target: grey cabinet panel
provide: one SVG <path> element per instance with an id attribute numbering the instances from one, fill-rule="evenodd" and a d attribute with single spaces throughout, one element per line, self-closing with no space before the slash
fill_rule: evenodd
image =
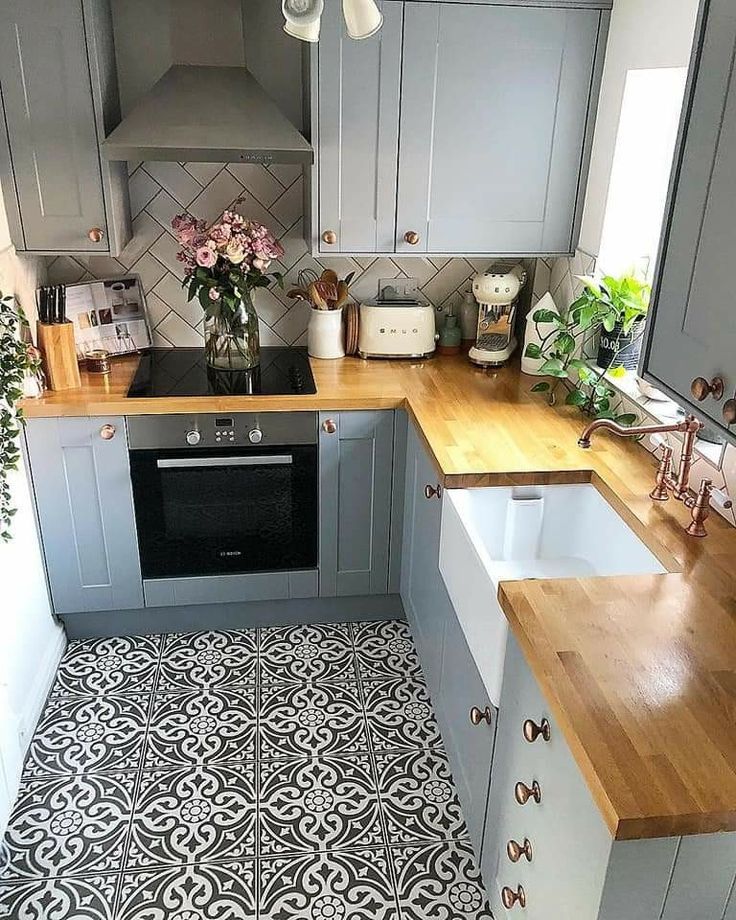
<path id="1" fill-rule="evenodd" d="M 143 606 L 143 594 L 136 535 L 124 419 L 120 417 L 29 419 L 26 432 L 31 472 L 54 610 L 60 613 L 139 608 Z M 104 424 L 115 425 L 116 435 L 112 440 L 103 440 L 98 433 Z"/>
<path id="2" fill-rule="evenodd" d="M 440 680 L 444 632 L 447 621 L 455 615 L 439 570 L 439 549 L 441 518 L 441 502 L 435 498 L 427 499 L 424 494 L 425 485 L 437 483 L 437 473 L 413 426 L 409 425 L 407 448 L 401 578 L 401 595 L 407 617 L 413 633 L 429 689 L 436 707 L 441 708 Z"/>
<path id="3" fill-rule="evenodd" d="M 304 570 L 296 572 L 255 573 L 202 577 L 151 579 L 144 581 L 145 604 L 149 607 L 238 602 L 316 597 L 318 593 L 318 570 Z"/>
<path id="4" fill-rule="evenodd" d="M 402 3 L 378 0 L 384 15 L 384 26 L 376 36 L 357 42 L 347 38 L 342 15 L 336 10 L 324 15 L 318 52 L 318 142 L 319 214 L 316 228 L 319 238 L 316 243 L 322 253 L 392 251 L 394 237 L 401 43 L 403 8 Z M 337 233 L 337 243 L 329 246 L 320 239 L 326 229 Z"/>
<path id="5" fill-rule="evenodd" d="M 515 640 L 510 633 L 508 640 L 496 746 L 481 866 L 495 916 L 508 916 L 500 903 L 499 892 L 504 885 L 523 885 L 527 896 L 526 916 L 534 920 L 546 920 L 550 917 L 597 918 L 613 841 Z M 545 716 L 551 723 L 551 741 L 526 742 L 522 731 L 524 720 L 530 718 L 538 723 Z M 510 838 L 522 843 L 526 836 L 532 842 L 533 859 L 511 863 L 506 853 L 506 843 Z M 516 802 L 514 794 L 515 784 L 520 780 L 530 787 L 535 779 L 541 788 L 541 803 L 530 800 L 524 807 Z"/>
<path id="6" fill-rule="evenodd" d="M 363 594 L 383 594 L 387 592 L 388 579 L 393 458 L 393 411 L 353 411 L 320 415 L 320 596 L 341 596 Z M 321 424 L 329 418 L 337 425 L 335 433 L 326 432 Z"/>
<path id="7" fill-rule="evenodd" d="M 130 237 L 130 221 L 127 206 L 127 177 L 119 164 L 112 169 L 100 161 L 98 144 L 106 124 L 118 116 L 109 6 L 101 0 L 60 0 L 51 4 L 37 0 L 7 0 L 0 13 L 0 83 L 4 116 L 2 152 L 2 183 L 13 237 L 18 249 L 39 252 L 117 252 Z M 89 240 L 88 231 L 97 226 L 105 233 L 100 243 Z"/>
<path id="8" fill-rule="evenodd" d="M 736 875 L 736 833 L 686 837 L 681 840 L 661 920 L 702 920 L 713 917 L 719 920 L 724 914 Z"/>
<path id="9" fill-rule="evenodd" d="M 688 98 L 684 111 L 653 301 L 654 314 L 644 361 L 646 375 L 661 384 L 682 402 L 693 405 L 689 387 L 694 377 L 722 376 L 728 397 L 736 391 L 736 324 L 734 320 L 732 266 L 736 253 L 736 238 L 733 231 L 736 200 L 736 74 L 733 64 L 736 47 L 736 7 L 731 0 L 713 0 L 702 9 L 701 30 L 691 68 Z M 711 399 L 697 405 L 697 411 L 724 426 L 720 405 Z"/>
<path id="10" fill-rule="evenodd" d="M 454 614 L 447 618 L 442 649 L 441 686 L 441 704 L 437 710 L 443 739 L 458 792 L 470 838 L 477 854 L 481 853 L 496 726 L 496 710 L 491 704 L 460 625 Z M 471 724 L 469 713 L 473 705 L 483 710 L 487 707 L 492 717 L 490 726 L 484 721 L 478 726 Z"/>
<path id="11" fill-rule="evenodd" d="M 587 161 L 588 118 L 596 84 L 596 57 L 599 35 L 608 17 L 596 10 L 489 6 L 473 4 L 407 2 L 405 12 L 396 251 L 525 253 L 566 252 L 573 249 L 582 164 Z M 402 240 L 407 230 L 416 230 L 422 239 L 417 247 Z"/>

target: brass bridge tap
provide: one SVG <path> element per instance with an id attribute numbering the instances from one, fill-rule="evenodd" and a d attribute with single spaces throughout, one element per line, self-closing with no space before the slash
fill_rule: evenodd
<path id="1" fill-rule="evenodd" d="M 686 529 L 690 536 L 705 536 L 704 520 L 708 517 L 712 487 L 709 480 L 704 480 L 696 497 L 692 498 L 689 494 L 689 483 L 696 437 L 704 425 L 692 415 L 688 415 L 680 421 L 668 424 L 625 427 L 609 419 L 600 419 L 593 422 L 585 428 L 578 441 L 579 446 L 585 449 L 590 447 L 592 433 L 600 429 L 605 430 L 622 437 L 635 437 L 644 435 L 673 432 L 683 433 L 683 441 L 678 468 L 676 477 L 672 470 L 672 447 L 663 446 L 662 456 L 657 472 L 655 485 L 649 496 L 656 501 L 667 501 L 670 493 L 676 500 L 681 501 L 691 510 L 692 522 Z"/>

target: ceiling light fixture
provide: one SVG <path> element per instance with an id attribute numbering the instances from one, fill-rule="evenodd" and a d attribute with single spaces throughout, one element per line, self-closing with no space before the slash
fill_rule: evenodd
<path id="1" fill-rule="evenodd" d="M 284 31 L 292 37 L 308 42 L 314 43 L 319 40 L 321 17 L 324 6 L 324 0 L 282 0 L 282 9 L 285 20 Z M 374 0 L 342 0 L 343 15 L 349 37 L 356 40 L 362 40 L 375 34 L 382 26 L 383 16 Z"/>

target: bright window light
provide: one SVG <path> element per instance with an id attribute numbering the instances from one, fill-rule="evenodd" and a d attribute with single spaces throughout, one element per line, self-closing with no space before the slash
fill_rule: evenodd
<path id="1" fill-rule="evenodd" d="M 619 274 L 633 270 L 650 280 L 653 276 L 678 128 L 687 72 L 686 67 L 631 70 L 627 73 L 605 214 L 598 267 L 602 273 Z"/>

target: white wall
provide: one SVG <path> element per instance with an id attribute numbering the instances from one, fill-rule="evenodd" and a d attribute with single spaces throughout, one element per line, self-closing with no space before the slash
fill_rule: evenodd
<path id="1" fill-rule="evenodd" d="M 699 0 L 614 0 L 592 155 L 583 221 L 579 246 L 589 254 L 599 255 L 607 199 L 627 75 L 630 70 L 686 66 L 689 61 Z"/>
<path id="2" fill-rule="evenodd" d="M 17 511 L 12 525 L 13 541 L 0 544 L 0 836 L 7 819 L 9 807 L 14 800 L 25 750 L 41 710 L 65 643 L 62 627 L 52 618 L 28 484 L 22 469 L 10 478 L 13 500 Z M 42 277 L 42 262 L 18 257 L 10 244 L 4 210 L 0 198 L 0 289 L 4 294 L 15 293 L 27 312 L 32 312 L 35 287 Z"/>

